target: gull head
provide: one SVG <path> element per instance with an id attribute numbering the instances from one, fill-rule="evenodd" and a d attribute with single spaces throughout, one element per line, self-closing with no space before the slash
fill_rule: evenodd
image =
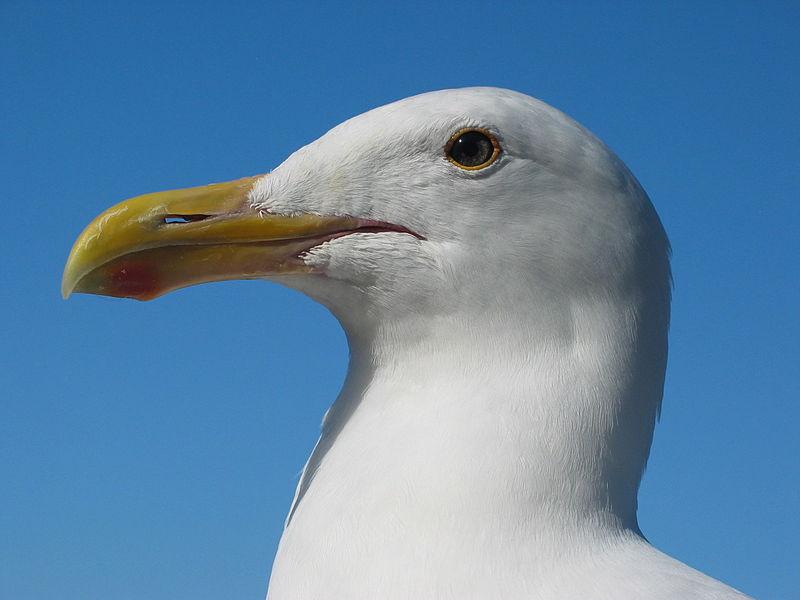
<path id="1" fill-rule="evenodd" d="M 505 301 L 564 307 L 572 299 L 654 291 L 668 297 L 668 244 L 660 223 L 645 193 L 623 163 L 599 139 L 558 110 L 521 93 L 493 88 L 468 88 L 427 93 L 380 107 L 345 122 L 290 156 L 269 174 L 211 186 L 141 196 L 111 208 L 92 222 L 76 243 L 64 275 L 64 296 L 76 291 L 148 299 L 187 285 L 225 279 L 269 278 L 304 291 L 330 307 L 344 321 L 401 320 L 422 315 L 486 315 L 508 311 Z"/>

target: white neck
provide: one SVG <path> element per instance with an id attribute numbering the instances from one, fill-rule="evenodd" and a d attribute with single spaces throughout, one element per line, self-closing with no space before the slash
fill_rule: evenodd
<path id="1" fill-rule="evenodd" d="M 362 337 L 342 318 L 351 344 L 351 367 L 343 391 L 327 415 L 321 439 L 307 467 L 273 573 L 273 586 L 279 586 L 281 565 L 290 563 L 295 572 L 309 568 L 325 582 L 324 570 L 338 582 L 337 572 L 368 561 L 388 565 L 417 560 L 425 540 L 438 539 L 440 548 L 426 548 L 434 562 L 466 546 L 499 557 L 523 554 L 543 567 L 565 552 L 584 546 L 581 540 L 625 531 L 636 533 L 636 492 L 647 457 L 661 394 L 666 351 L 664 322 L 642 327 L 641 303 L 616 300 L 605 303 L 593 301 L 589 311 L 578 305 L 569 307 L 567 320 L 536 323 L 536 315 L 554 312 L 538 310 L 526 320 L 504 323 L 494 318 L 473 319 L 447 318 L 416 322 L 386 323 Z M 476 322 L 485 324 L 485 330 L 474 330 Z M 458 323 L 471 323 L 466 331 Z"/>

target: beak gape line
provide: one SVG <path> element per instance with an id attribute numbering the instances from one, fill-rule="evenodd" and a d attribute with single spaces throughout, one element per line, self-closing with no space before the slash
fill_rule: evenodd
<path id="1" fill-rule="evenodd" d="M 201 283 L 237 279 L 255 279 L 278 274 L 307 274 L 319 272 L 299 259 L 301 254 L 318 244 L 353 233 L 400 232 L 423 238 L 401 226 L 345 216 L 326 216 L 307 214 L 288 216 L 271 214 L 254 209 L 248 197 L 253 184 L 261 175 L 224 183 L 139 196 L 112 207 L 93 220 L 76 241 L 66 265 L 62 282 L 62 293 L 65 298 L 76 292 L 149 300 L 174 290 Z"/>

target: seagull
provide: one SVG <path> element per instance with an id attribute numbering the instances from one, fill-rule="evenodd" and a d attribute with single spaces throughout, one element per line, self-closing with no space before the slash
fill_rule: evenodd
<path id="1" fill-rule="evenodd" d="M 296 152 L 270 173 L 225 183 L 139 196 L 114 206 L 96 218 L 76 240 L 63 275 L 63 296 L 78 292 L 147 300 L 189 285 L 231 279 L 267 279 L 299 290 L 327 307 L 340 322 L 349 340 L 350 365 L 343 389 L 323 419 L 321 435 L 302 472 L 275 559 L 267 596 L 269 600 L 334 599 L 734 600 L 748 597 L 653 548 L 637 524 L 637 493 L 662 401 L 671 292 L 668 240 L 655 209 L 632 173 L 602 141 L 563 113 L 527 95 L 504 89 L 477 87 L 426 93 L 383 106 L 348 120 Z"/>

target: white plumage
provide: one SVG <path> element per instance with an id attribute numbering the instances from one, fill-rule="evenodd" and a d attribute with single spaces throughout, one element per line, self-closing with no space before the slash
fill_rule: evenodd
<path id="1" fill-rule="evenodd" d="M 294 155 L 252 187 L 252 205 L 272 214 L 346 215 L 399 225 L 413 232 L 354 233 L 314 247 L 302 257 L 322 275 L 272 277 L 324 303 L 343 324 L 351 348 L 351 365 L 344 388 L 324 420 L 322 436 L 304 471 L 273 569 L 268 597 L 273 600 L 321 598 L 372 599 L 734 599 L 742 594 L 657 551 L 641 536 L 636 519 L 636 496 L 660 404 L 666 358 L 670 292 L 667 237 L 647 196 L 621 161 L 597 138 L 565 115 L 526 95 L 491 87 L 428 93 L 385 106 L 345 122 Z M 465 127 L 492 132 L 502 149 L 497 161 L 482 169 L 466 170 L 445 159 L 445 144 Z"/>
<path id="2" fill-rule="evenodd" d="M 148 300 L 187 285 L 236 278 L 269 278 L 305 292 L 328 307 L 344 325 L 352 358 L 343 390 L 324 419 L 322 435 L 303 472 L 273 567 L 269 600 L 325 599 L 735 600 L 741 594 L 657 551 L 641 536 L 636 519 L 637 490 L 647 459 L 663 390 L 671 289 L 668 240 L 650 201 L 632 174 L 602 142 L 563 114 L 530 97 L 506 89 L 474 88 L 436 92 L 407 99 L 353 118 L 296 153 L 268 175 L 195 188 L 144 195 L 113 206 L 90 223 L 73 246 L 61 284 L 65 297 L 75 291 Z"/>

